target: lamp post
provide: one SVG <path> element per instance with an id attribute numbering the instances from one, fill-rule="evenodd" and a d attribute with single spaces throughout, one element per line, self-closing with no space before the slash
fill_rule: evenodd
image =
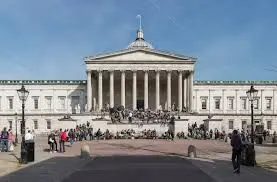
<path id="1" fill-rule="evenodd" d="M 250 90 L 249 89 L 246 93 L 249 100 L 251 104 L 251 143 L 254 144 L 254 123 L 253 108 L 253 102 L 257 96 L 258 92 L 258 90 L 254 89 L 254 87 L 255 86 L 251 85 Z"/>
<path id="2" fill-rule="evenodd" d="M 18 144 L 18 132 L 17 134 L 18 131 L 18 127 L 17 129 L 18 125 L 18 116 L 16 112 L 15 114 L 15 121 L 16 127 L 15 140 L 15 144 Z"/>
<path id="3" fill-rule="evenodd" d="M 26 90 L 23 84 L 22 83 L 22 87 L 19 89 L 17 91 L 19 98 L 22 102 L 22 124 L 21 128 L 22 134 L 21 132 L 22 137 L 21 146 L 21 160 L 23 163 L 26 155 L 25 142 L 25 121 L 24 117 L 25 101 L 27 100 L 29 93 L 30 92 Z"/>

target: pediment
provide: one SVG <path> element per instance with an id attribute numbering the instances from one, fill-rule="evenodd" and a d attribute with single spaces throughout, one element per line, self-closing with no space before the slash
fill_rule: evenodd
<path id="1" fill-rule="evenodd" d="M 112 53 L 104 54 L 89 57 L 85 57 L 86 61 L 179 61 L 194 61 L 195 58 L 179 55 L 174 54 L 166 52 L 148 49 L 127 50 L 129 49 L 125 50 L 124 50 Z"/>

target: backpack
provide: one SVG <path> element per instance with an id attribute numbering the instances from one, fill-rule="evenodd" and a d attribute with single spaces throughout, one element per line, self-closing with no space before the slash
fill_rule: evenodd
<path id="1" fill-rule="evenodd" d="M 7 131 L 4 132 L 4 130 L 1 134 L 1 139 L 8 139 L 8 135 L 9 135 Z"/>

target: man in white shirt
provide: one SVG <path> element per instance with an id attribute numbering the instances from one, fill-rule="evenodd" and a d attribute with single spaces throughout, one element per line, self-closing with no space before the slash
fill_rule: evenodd
<path id="1" fill-rule="evenodd" d="M 35 140 L 34 139 L 33 133 L 32 135 L 30 130 L 27 131 L 29 132 L 25 134 L 25 140 L 26 142 L 31 141 Z"/>

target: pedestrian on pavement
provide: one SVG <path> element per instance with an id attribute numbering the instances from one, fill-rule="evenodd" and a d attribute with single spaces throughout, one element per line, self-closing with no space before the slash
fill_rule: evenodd
<path id="1" fill-rule="evenodd" d="M 65 152 L 65 144 L 67 137 L 66 131 L 62 131 L 62 129 L 60 129 L 60 143 L 59 141 L 60 145 L 60 150 L 61 154 L 63 152 Z"/>
<path id="2" fill-rule="evenodd" d="M 6 152 L 4 151 L 8 152 L 9 150 L 9 145 L 8 138 L 9 134 L 6 127 L 4 127 L 3 131 L 1 133 L 1 152 Z M 6 151 L 5 149 L 6 146 Z"/>
<path id="3" fill-rule="evenodd" d="M 232 172 L 236 173 L 240 173 L 240 162 L 242 147 L 242 141 L 240 135 L 239 135 L 237 130 L 234 130 L 232 136 L 231 140 L 232 152 L 232 159 L 233 167 L 234 171 Z"/>

